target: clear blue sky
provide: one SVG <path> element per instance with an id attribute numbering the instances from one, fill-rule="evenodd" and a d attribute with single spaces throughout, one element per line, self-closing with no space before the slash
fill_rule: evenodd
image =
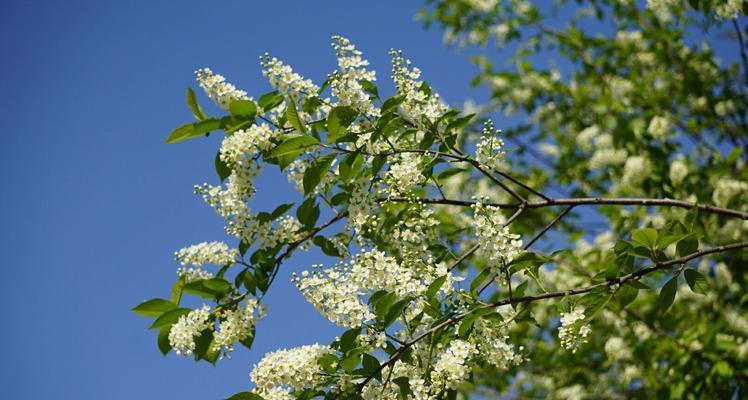
<path id="1" fill-rule="evenodd" d="M 144 299 L 166 296 L 176 275 L 172 252 L 191 243 L 223 239 L 222 222 L 192 191 L 193 184 L 216 180 L 212 165 L 219 138 L 167 146 L 162 143 L 169 130 L 192 118 L 184 102 L 185 86 L 193 84 L 193 70 L 208 65 L 256 97 L 269 90 L 258 65 L 258 56 L 266 51 L 290 63 L 302 74 L 319 82 L 336 66 L 329 39 L 332 34 L 346 35 L 360 47 L 386 83 L 389 73 L 388 49 L 401 48 L 423 70 L 427 81 L 455 106 L 477 93 L 468 88 L 476 69 L 468 63 L 466 55 L 443 47 L 439 30 L 425 31 L 413 18 L 421 2 L 383 1 L 220 1 L 12 1 L 0 1 L 0 89 L 0 129 L 3 141 L 0 147 L 0 246 L 5 274 L 0 295 L 6 310 L 1 336 L 4 348 L 0 374 L 0 397 L 10 399 L 74 399 L 221 398 L 250 387 L 248 374 L 253 364 L 268 350 L 317 342 L 328 343 L 339 331 L 321 319 L 289 281 L 291 272 L 323 260 L 317 253 L 302 253 L 285 265 L 268 297 L 269 316 L 261 322 L 252 352 L 237 348 L 233 358 L 214 367 L 174 356 L 162 357 L 155 346 L 155 333 L 147 331 L 148 321 L 129 312 L 130 308 Z M 255 210 L 268 210 L 294 196 L 288 185 L 272 173 L 261 176 Z"/>
<path id="2" fill-rule="evenodd" d="M 2 303 L 6 308 L 2 332 L 3 354 L 0 375 L 0 397 L 8 399 L 72 399 L 219 398 L 250 387 L 248 372 L 263 353 L 280 347 L 330 341 L 339 330 L 325 323 L 289 282 L 290 273 L 322 260 L 314 253 L 300 254 L 284 267 L 268 298 L 269 316 L 261 322 L 253 351 L 237 349 L 233 359 L 214 367 L 174 356 L 162 357 L 155 346 L 155 332 L 146 330 L 149 321 L 128 311 L 143 299 L 166 296 L 176 275 L 172 252 L 193 242 L 224 239 L 221 220 L 191 191 L 194 184 L 215 180 L 212 164 L 218 144 L 217 138 L 167 146 L 162 143 L 168 131 L 192 118 L 184 103 L 184 93 L 197 67 L 209 66 L 252 94 L 264 94 L 269 88 L 261 76 L 257 57 L 267 51 L 293 65 L 302 74 L 321 82 L 336 66 L 328 38 L 335 33 L 349 37 L 365 52 L 385 82 L 389 75 L 388 48 L 402 48 L 424 71 L 426 77 L 450 102 L 459 103 L 469 94 L 468 83 L 475 70 L 463 56 L 443 47 L 438 30 L 425 31 L 413 18 L 421 2 L 377 1 L 220 1 L 6 1 L 0 2 L 0 89 L 0 130 L 3 142 L 0 146 L 0 249 L 3 255 Z M 267 210 L 291 194 L 288 184 L 264 176 L 254 210 Z"/>

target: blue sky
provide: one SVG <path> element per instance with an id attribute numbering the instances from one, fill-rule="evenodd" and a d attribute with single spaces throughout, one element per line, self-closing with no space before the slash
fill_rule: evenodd
<path id="1" fill-rule="evenodd" d="M 148 321 L 129 312 L 130 308 L 144 299 L 166 296 L 175 277 L 174 251 L 195 242 L 224 239 L 221 220 L 191 191 L 194 184 L 217 181 L 212 166 L 219 137 L 167 146 L 162 142 L 171 129 L 192 119 L 183 97 L 197 67 L 209 66 L 255 96 L 269 91 L 258 66 L 258 56 L 267 51 L 294 66 L 298 72 L 319 82 L 336 66 L 328 37 L 337 33 L 354 40 L 386 83 L 389 72 L 388 49 L 401 48 L 424 72 L 424 77 L 451 105 L 481 94 L 469 89 L 469 82 L 476 71 L 465 55 L 443 46 L 439 30 L 424 30 L 414 16 L 421 2 L 377 1 L 273 2 L 225 1 L 66 1 L 3 1 L 0 5 L 0 46 L 3 56 L 0 78 L 0 131 L 4 137 L 0 149 L 0 241 L 5 273 L 0 294 L 7 311 L 2 337 L 5 349 L 0 371 L 1 397 L 11 399 L 56 398 L 60 399 L 221 398 L 250 387 L 248 372 L 262 354 L 280 347 L 330 341 L 338 331 L 321 318 L 289 282 L 291 272 L 324 260 L 316 253 L 300 254 L 285 265 L 267 299 L 270 314 L 260 324 L 253 351 L 238 349 L 233 358 L 214 367 L 174 356 L 162 357 L 155 346 L 155 333 L 147 331 Z M 271 172 L 261 176 L 255 210 L 268 210 L 294 196 L 289 186 Z M 201 103 L 210 111 L 217 112 L 200 92 Z"/>
<path id="2" fill-rule="evenodd" d="M 0 47 L 2 51 L 0 117 L 0 181 L 4 187 L 0 199 L 0 239 L 5 275 L 0 292 L 7 311 L 1 340 L 5 345 L 0 375 L 1 397 L 11 399 L 57 398 L 62 399 L 219 398 L 250 387 L 248 372 L 263 353 L 280 347 L 330 341 L 338 331 L 322 320 L 289 281 L 290 273 L 322 260 L 315 252 L 294 258 L 282 271 L 268 298 L 269 316 L 261 322 L 253 351 L 238 349 L 233 358 L 214 367 L 174 356 L 162 357 L 155 346 L 155 333 L 146 329 L 149 321 L 128 311 L 143 299 L 167 295 L 175 276 L 174 251 L 190 243 L 224 239 L 221 220 L 191 191 L 194 184 L 216 180 L 212 165 L 219 138 L 169 145 L 162 144 L 169 130 L 192 118 L 184 102 L 185 86 L 193 84 L 193 70 L 208 65 L 255 96 L 269 91 L 261 75 L 257 57 L 267 51 L 294 66 L 300 73 L 319 82 L 336 66 L 328 38 L 335 33 L 347 36 L 362 49 L 385 82 L 389 74 L 388 49 L 400 48 L 424 70 L 425 77 L 449 102 L 460 103 L 469 94 L 468 83 L 475 70 L 464 56 L 443 47 L 438 30 L 425 30 L 413 18 L 421 2 L 374 1 L 272 2 L 226 1 L 146 1 L 4 1 L 0 3 Z M 255 210 L 268 210 L 292 194 L 288 184 L 263 175 Z M 213 112 L 206 99 L 200 92 L 202 105 Z"/>

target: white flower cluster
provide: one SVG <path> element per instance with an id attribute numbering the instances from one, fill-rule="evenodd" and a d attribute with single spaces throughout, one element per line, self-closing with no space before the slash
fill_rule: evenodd
<path id="1" fill-rule="evenodd" d="M 669 170 L 669 175 L 671 182 L 674 186 L 680 185 L 688 174 L 688 167 L 683 156 L 680 155 L 671 162 Z"/>
<path id="2" fill-rule="evenodd" d="M 398 195 L 407 193 L 415 188 L 426 179 L 421 172 L 420 165 L 421 158 L 419 154 L 415 153 L 405 153 L 399 155 L 398 159 L 392 163 L 385 177 L 385 182 L 387 183 L 388 189 L 390 195 Z"/>
<path id="3" fill-rule="evenodd" d="M 656 139 L 662 141 L 666 139 L 668 135 L 671 131 L 671 124 L 669 118 L 666 116 L 655 116 L 651 119 L 647 128 L 647 132 Z"/>
<path id="4" fill-rule="evenodd" d="M 264 316 L 264 307 L 261 307 L 255 298 L 249 298 L 244 302 L 244 306 L 238 306 L 233 310 L 226 310 L 221 312 L 219 316 L 220 322 L 217 330 L 214 335 L 214 340 L 212 344 L 214 351 L 222 351 L 224 356 L 233 351 L 234 344 L 247 338 L 253 335 L 254 329 L 256 322 Z"/>
<path id="5" fill-rule="evenodd" d="M 210 324 L 209 320 L 210 314 L 210 307 L 204 304 L 200 309 L 196 309 L 191 311 L 187 314 L 180 317 L 177 322 L 173 324 L 169 332 L 168 338 L 170 343 L 176 354 L 187 356 L 191 355 L 195 349 L 195 338 L 200 336 L 204 330 L 210 328 Z"/>
<path id="6" fill-rule="evenodd" d="M 351 328 L 358 327 L 375 317 L 367 305 L 363 303 L 361 297 L 379 290 L 384 290 L 395 293 L 399 297 L 417 297 L 424 293 L 430 283 L 440 276 L 447 274 L 448 278 L 441 290 L 450 290 L 453 281 L 445 266 L 424 262 L 399 263 L 394 257 L 388 256 L 378 250 L 365 250 L 356 255 L 348 265 L 340 265 L 324 270 L 320 264 L 313 267 L 313 272 L 303 271 L 300 277 L 295 275 L 293 281 L 311 304 L 330 321 L 338 325 Z"/>
<path id="7" fill-rule="evenodd" d="M 506 219 L 497 206 L 485 206 L 481 202 L 477 202 L 473 205 L 474 213 L 473 224 L 481 251 L 489 260 L 490 266 L 498 277 L 498 279 L 502 279 L 504 275 L 502 272 L 504 265 L 509 263 L 516 257 L 523 252 L 522 246 L 523 244 L 519 235 L 511 233 L 509 228 L 506 224 Z"/>
<path id="8" fill-rule="evenodd" d="M 499 136 L 502 130 L 495 130 L 494 127 L 493 121 L 487 120 L 484 125 L 481 138 L 476 147 L 476 160 L 482 164 L 494 170 L 499 169 L 504 162 L 505 151 L 503 150 L 504 142 Z"/>
<path id="9" fill-rule="evenodd" d="M 499 369 L 505 369 L 511 366 L 520 364 L 523 360 L 522 354 L 515 351 L 514 347 L 507 343 L 509 337 L 507 327 L 502 324 L 498 324 L 479 318 L 474 325 L 474 330 L 470 339 L 475 342 L 482 358 Z M 520 347 L 520 351 L 524 348 Z"/>
<path id="10" fill-rule="evenodd" d="M 271 86 L 287 97 L 292 99 L 297 105 L 301 103 L 302 99 L 311 96 L 315 96 L 320 88 L 309 79 L 305 79 L 299 74 L 294 72 L 292 68 L 276 58 L 266 54 L 260 57 L 260 62 L 263 76 L 267 77 Z"/>
<path id="11" fill-rule="evenodd" d="M 368 179 L 362 178 L 354 183 L 349 202 L 348 211 L 348 223 L 358 235 L 362 235 L 377 225 L 377 212 L 378 204 L 377 200 L 373 194 L 374 190 L 369 190 L 372 184 Z"/>
<path id="12" fill-rule="evenodd" d="M 224 76 L 218 74 L 214 74 L 210 68 L 203 68 L 195 71 L 196 78 L 199 86 L 203 88 L 206 94 L 223 109 L 228 110 L 230 103 L 236 100 L 252 100 L 247 96 L 247 92 L 236 88 L 233 84 L 227 82 Z"/>
<path id="13" fill-rule="evenodd" d="M 467 341 L 457 339 L 450 342 L 449 346 L 438 358 L 431 373 L 432 386 L 439 386 L 452 389 L 465 380 L 469 375 L 471 370 L 468 364 L 471 358 L 478 354 L 475 344 Z"/>
<path id="14" fill-rule="evenodd" d="M 650 161 L 646 156 L 641 155 L 637 155 L 628 158 L 624 164 L 623 173 L 619 186 L 620 189 L 624 189 L 631 193 L 638 193 L 643 182 L 651 175 L 652 165 Z"/>
<path id="15" fill-rule="evenodd" d="M 590 168 L 594 170 L 603 168 L 607 166 L 612 166 L 619 165 L 625 162 L 628 156 L 628 154 L 625 149 L 614 147 L 613 138 L 610 133 L 603 133 L 593 138 L 595 149 L 589 162 Z"/>
<path id="16" fill-rule="evenodd" d="M 365 116 L 376 117 L 380 116 L 380 111 L 370 100 L 369 95 L 363 88 L 361 80 L 372 82 L 376 81 L 376 72 L 365 69 L 369 65 L 368 61 L 362 58 L 362 52 L 358 50 L 348 39 L 340 36 L 332 36 L 333 41 L 332 45 L 336 52 L 337 59 L 340 70 L 332 73 L 330 77 L 330 86 L 333 96 L 337 97 L 339 106 L 349 106 L 355 109 Z"/>
<path id="17" fill-rule="evenodd" d="M 256 385 L 258 394 L 266 398 L 271 398 L 265 393 L 271 393 L 288 388 L 297 390 L 313 386 L 321 368 L 317 361 L 321 356 L 334 352 L 330 347 L 316 344 L 289 349 L 284 349 L 266 354 L 253 368 L 250 374 L 250 378 Z"/>
<path id="18" fill-rule="evenodd" d="M 582 306 L 576 306 L 570 313 L 561 313 L 560 323 L 561 323 L 558 334 L 561 346 L 572 351 L 572 353 L 576 353 L 581 344 L 587 342 L 587 337 L 591 331 L 589 324 L 583 324 L 579 322 L 585 320 L 584 307 Z"/>
<path id="19" fill-rule="evenodd" d="M 715 189 L 712 195 L 712 199 L 717 206 L 723 207 L 727 207 L 732 200 L 742 194 L 748 194 L 748 182 L 738 180 L 730 178 L 721 178 L 716 182 Z"/>
<path id="20" fill-rule="evenodd" d="M 177 271 L 178 275 L 184 278 L 186 282 L 190 282 L 201 279 L 209 279 L 213 277 L 213 274 L 202 269 L 203 265 L 210 264 L 220 266 L 233 263 L 238 256 L 238 250 L 229 248 L 228 244 L 221 242 L 214 241 L 212 242 L 204 242 L 180 249 L 175 254 L 175 258 L 183 265 Z"/>
<path id="21" fill-rule="evenodd" d="M 279 134 L 268 126 L 270 125 L 264 124 L 254 125 L 245 130 L 239 130 L 225 137 L 220 148 L 220 159 L 228 166 L 233 169 L 243 166 L 245 163 L 252 162 L 251 159 L 262 151 L 269 150 L 272 146 L 271 139 Z"/>
<path id="22" fill-rule="evenodd" d="M 604 348 L 608 359 L 612 361 L 623 360 L 631 358 L 631 352 L 630 348 L 626 345 L 625 341 L 620 337 L 615 336 L 609 338 L 606 342 Z"/>
<path id="23" fill-rule="evenodd" d="M 724 0 L 714 5 L 714 10 L 717 17 L 724 20 L 729 19 L 734 19 L 738 17 L 741 13 L 746 4 L 746 0 Z"/>
<path id="24" fill-rule="evenodd" d="M 670 8 L 674 6 L 680 5 L 680 0 L 647 0 L 647 8 L 651 10 L 661 21 L 666 22 L 670 21 L 672 17 L 670 12 Z"/>
<path id="25" fill-rule="evenodd" d="M 390 50 L 392 65 L 392 79 L 396 85 L 398 94 L 406 97 L 400 107 L 401 111 L 415 123 L 420 125 L 422 116 L 433 122 L 446 112 L 448 108 L 441 100 L 438 94 L 430 91 L 423 88 L 423 82 L 419 81 L 421 71 L 416 67 L 411 67 L 411 61 L 402 57 L 402 51 Z"/>

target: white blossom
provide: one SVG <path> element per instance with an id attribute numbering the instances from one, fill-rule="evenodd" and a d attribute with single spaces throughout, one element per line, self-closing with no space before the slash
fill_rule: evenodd
<path id="1" fill-rule="evenodd" d="M 718 206 L 723 207 L 727 207 L 730 202 L 736 197 L 748 193 L 748 182 L 747 182 L 725 177 L 726 178 L 720 178 L 716 183 L 712 196 L 714 203 Z"/>
<path id="2" fill-rule="evenodd" d="M 244 340 L 253 335 L 255 323 L 264 315 L 264 310 L 254 298 L 250 298 L 245 301 L 243 306 L 239 305 L 233 310 L 225 310 L 220 313 L 220 322 L 218 328 L 214 334 L 214 340 L 212 344 L 214 351 L 223 350 L 224 355 L 233 351 L 233 345 L 237 342 Z"/>
<path id="3" fill-rule="evenodd" d="M 336 52 L 339 70 L 332 73 L 330 77 L 330 86 L 332 94 L 338 99 L 338 105 L 345 106 L 349 106 L 355 109 L 365 116 L 376 117 L 380 116 L 380 110 L 371 101 L 368 94 L 364 89 L 361 81 L 375 82 L 376 78 L 375 72 L 365 69 L 369 65 L 368 61 L 362 58 L 362 52 L 355 47 L 348 39 L 340 36 L 333 36 L 333 47 Z"/>
<path id="4" fill-rule="evenodd" d="M 390 50 L 392 65 L 392 79 L 396 86 L 398 94 L 406 97 L 400 107 L 404 115 L 408 117 L 413 122 L 420 126 L 422 116 L 434 122 L 449 109 L 441 100 L 438 94 L 424 87 L 424 83 L 419 80 L 421 72 L 417 67 L 411 67 L 411 60 L 405 59 L 402 55 L 402 51 Z"/>
<path id="5" fill-rule="evenodd" d="M 483 165 L 491 169 L 499 169 L 504 162 L 505 151 L 503 150 L 504 142 L 498 135 L 502 132 L 499 130 L 494 130 L 494 126 L 492 120 L 487 120 L 484 125 L 482 132 L 482 136 L 476 146 L 476 160 Z"/>
<path id="6" fill-rule="evenodd" d="M 247 96 L 247 92 L 236 88 L 233 84 L 226 82 L 226 79 L 222 75 L 216 74 L 209 68 L 203 68 L 195 71 L 195 73 L 198 83 L 204 90 L 207 95 L 223 109 L 228 110 L 230 103 L 236 100 L 252 100 Z"/>
<path id="7" fill-rule="evenodd" d="M 522 246 L 522 241 L 519 235 L 511 233 L 509 228 L 506 224 L 507 221 L 503 214 L 497 206 L 485 206 L 480 202 L 476 202 L 473 206 L 474 212 L 473 225 L 475 229 L 481 253 L 487 257 L 493 270 L 498 279 L 502 280 L 504 276 L 503 271 L 504 266 L 509 263 L 523 251 Z"/>
<path id="8" fill-rule="evenodd" d="M 442 352 L 437 360 L 431 373 L 432 387 L 443 387 L 452 389 L 465 380 L 470 375 L 470 367 L 468 364 L 472 357 L 478 354 L 475 344 L 462 340 L 457 339 L 451 341 L 448 348 Z"/>
<path id="9" fill-rule="evenodd" d="M 561 313 L 561 318 L 560 319 L 561 325 L 559 328 L 558 336 L 562 347 L 571 350 L 574 354 L 582 344 L 587 342 L 587 337 L 591 331 L 589 324 L 580 323 L 585 319 L 584 308 L 583 306 L 576 306 L 571 312 L 565 313 Z"/>
<path id="10" fill-rule="evenodd" d="M 390 195 L 397 195 L 407 193 L 423 182 L 425 178 L 421 172 L 420 165 L 421 157 L 416 153 L 405 153 L 398 156 L 397 160 L 392 163 L 385 177 Z"/>
<path id="11" fill-rule="evenodd" d="M 172 326 L 168 336 L 169 342 L 176 354 L 188 356 L 194 352 L 196 344 L 195 339 L 200 336 L 203 331 L 211 327 L 209 320 L 210 314 L 210 307 L 204 304 L 200 309 L 196 309 L 191 311 L 187 314 L 180 317 Z"/>
<path id="12" fill-rule="evenodd" d="M 320 357 L 333 352 L 330 347 L 318 344 L 313 344 L 290 349 L 283 349 L 266 354 L 253 368 L 249 376 L 260 391 L 271 391 L 275 388 L 290 388 L 296 390 L 314 386 L 317 376 L 321 370 L 321 366 L 317 362 Z"/>
<path id="13" fill-rule="evenodd" d="M 679 155 L 670 165 L 669 172 L 669 176 L 671 181 L 674 186 L 680 185 L 688 174 L 688 167 L 683 157 Z"/>

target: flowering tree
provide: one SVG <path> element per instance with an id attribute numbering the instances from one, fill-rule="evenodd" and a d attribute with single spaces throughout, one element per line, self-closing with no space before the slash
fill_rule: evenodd
<path id="1" fill-rule="evenodd" d="M 198 84 L 228 115 L 207 117 L 190 89 L 186 99 L 197 122 L 181 125 L 166 140 L 170 144 L 222 130 L 225 134 L 215 161 L 216 183 L 197 186 L 195 190 L 222 219 L 235 245 L 208 241 L 178 250 L 179 277 L 169 296 L 146 301 L 133 310 L 154 320 L 160 350 L 211 362 L 230 356 L 238 343 L 249 348 L 265 311 L 262 301 L 283 265 L 296 251 L 317 246 L 334 261 L 294 276 L 293 282 L 315 309 L 342 331 L 329 345 L 315 344 L 268 353 L 249 373 L 255 388 L 230 397 L 234 399 L 447 399 L 471 394 L 570 398 L 597 397 L 727 397 L 744 395 L 748 387 L 748 319 L 745 315 L 748 214 L 748 171 L 746 167 L 746 68 L 741 29 L 735 19 L 743 7 L 742 1 L 650 1 L 646 8 L 627 1 L 592 1 L 564 27 L 548 26 L 543 10 L 521 0 L 431 0 L 422 13 L 427 23 L 438 22 L 453 42 L 510 46 L 515 40 L 512 68 L 497 70 L 487 56 L 477 58 L 483 70 L 476 81 L 493 89 L 492 101 L 469 115 L 447 106 L 400 51 L 391 51 L 394 95 L 386 96 L 359 50 L 344 37 L 332 38 L 339 68 L 318 86 L 269 54 L 261 57 L 262 70 L 274 90 L 255 99 L 206 68 L 196 71 Z M 281 202 L 272 212 L 254 212 L 249 208 L 256 191 L 252 181 L 265 165 L 277 165 L 305 199 L 298 204 Z M 694 25 L 720 29 L 734 25 L 742 61 L 721 67 L 709 46 L 688 44 Z M 481 116 L 494 110 L 519 114 L 521 122 L 501 132 Z M 609 35 L 588 33 L 580 20 L 592 16 L 613 24 Z M 544 66 L 532 55 L 548 51 L 566 64 L 563 70 Z M 203 298 L 206 304 L 196 310 L 180 305 L 185 295 Z"/>

